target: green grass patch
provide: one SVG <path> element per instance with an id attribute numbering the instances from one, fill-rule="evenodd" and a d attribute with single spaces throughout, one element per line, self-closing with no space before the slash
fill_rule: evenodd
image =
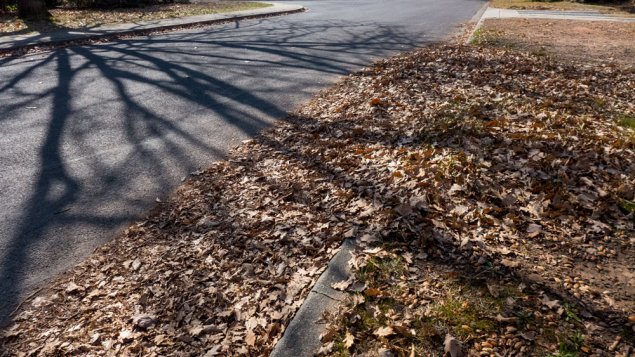
<path id="1" fill-rule="evenodd" d="M 470 44 L 478 45 L 483 43 L 485 42 L 485 38 L 484 34 L 485 32 L 483 28 L 481 27 L 480 27 L 474 31 Z"/>
<path id="2" fill-rule="evenodd" d="M 618 124 L 619 125 L 623 127 L 635 130 L 635 117 L 633 116 L 623 114 L 618 116 L 617 120 Z"/>
<path id="3" fill-rule="evenodd" d="M 517 328 L 522 330 L 526 328 L 531 324 L 535 323 L 535 316 L 533 312 L 529 310 L 526 310 L 522 309 L 515 312 L 516 320 L 516 324 Z"/>
<path id="4" fill-rule="evenodd" d="M 624 199 L 620 199 L 619 204 L 619 206 L 629 214 L 635 212 L 635 202 L 628 200 Z"/>
<path id="5" fill-rule="evenodd" d="M 463 338 L 473 333 L 487 333 L 495 331 L 497 327 L 497 322 L 487 317 L 494 316 L 495 312 L 499 311 L 499 304 L 497 300 L 486 294 L 478 294 L 476 290 L 470 289 L 463 292 L 456 289 L 451 289 L 446 294 L 436 305 L 432 307 L 432 315 L 436 322 L 447 327 L 457 335 Z"/>
<path id="6" fill-rule="evenodd" d="M 580 323 L 582 323 L 582 321 L 578 315 L 577 313 L 577 309 L 573 306 L 571 304 L 565 303 L 564 305 L 565 315 L 565 319 L 568 321 L 574 321 Z"/>
<path id="7" fill-rule="evenodd" d="M 555 353 L 550 355 L 550 357 L 577 357 L 582 348 L 584 344 L 585 339 L 583 335 L 580 331 L 574 331 L 571 335 L 567 336 L 560 336 L 560 342 L 558 351 Z"/>
<path id="8" fill-rule="evenodd" d="M 356 277 L 358 281 L 364 282 L 369 286 L 376 286 L 378 282 L 380 283 L 384 283 L 405 274 L 408 271 L 404 261 L 400 257 L 392 258 L 380 258 L 374 257 L 369 260 L 367 264 L 356 272 Z"/>

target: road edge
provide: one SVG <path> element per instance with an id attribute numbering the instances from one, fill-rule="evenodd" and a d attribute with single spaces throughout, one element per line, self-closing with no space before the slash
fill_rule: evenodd
<path id="1" fill-rule="evenodd" d="M 303 357 L 314 356 L 321 346 L 320 336 L 327 325 L 318 323 L 325 312 L 333 312 L 340 308 L 346 301 L 347 293 L 333 289 L 330 284 L 349 279 L 351 271 L 348 263 L 352 257 L 352 252 L 358 247 L 353 239 L 347 239 L 342 244 L 337 254 L 331 259 L 326 268 L 310 291 L 301 306 L 287 326 L 282 337 L 275 346 L 269 357 Z"/>
<path id="2" fill-rule="evenodd" d="M 484 16 L 483 16 L 489 7 L 490 5 L 490 1 L 486 2 L 472 18 L 470 22 L 472 23 L 476 22 L 476 24 L 470 32 L 470 34 L 467 39 L 465 43 L 467 45 L 471 44 L 474 39 L 475 35 L 478 30 L 482 25 L 484 20 Z"/>

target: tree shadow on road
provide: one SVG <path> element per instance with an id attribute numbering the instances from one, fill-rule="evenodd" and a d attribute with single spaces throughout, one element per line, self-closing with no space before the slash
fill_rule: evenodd
<path id="1" fill-rule="evenodd" d="M 338 21 L 282 25 L 263 20 L 244 23 L 240 32 L 233 32 L 230 25 L 206 31 L 174 33 L 154 38 L 144 38 L 93 46 L 63 48 L 33 57 L 0 60 L 0 90 L 2 134 L 15 149 L 5 152 L 4 175 L 18 175 L 3 189 L 2 199 L 9 202 L 0 264 L 1 316 L 4 323 L 26 293 L 55 273 L 65 270 L 106 240 L 126 223 L 137 217 L 152 205 L 153 198 L 170 192 L 182 176 L 226 154 L 227 141 L 218 141 L 222 136 L 247 137 L 270 125 L 275 119 L 284 118 L 288 110 L 341 75 L 367 63 L 372 58 L 416 46 L 420 41 L 396 26 Z M 39 116 L 29 109 L 41 110 Z M 200 118 L 209 118 L 209 122 L 200 122 Z"/>

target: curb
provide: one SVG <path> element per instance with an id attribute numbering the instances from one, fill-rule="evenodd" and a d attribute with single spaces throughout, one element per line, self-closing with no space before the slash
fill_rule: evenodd
<path id="1" fill-rule="evenodd" d="M 110 33 L 80 36 L 73 38 L 58 40 L 47 40 L 40 42 L 13 46 L 5 48 L 0 48 L 0 58 L 5 57 L 9 57 L 20 56 L 36 50 L 39 52 L 64 47 L 91 44 L 95 42 L 108 42 L 128 37 L 145 36 L 157 33 L 188 29 L 202 26 L 222 24 L 234 22 L 241 20 L 246 20 L 263 18 L 286 15 L 303 12 L 307 10 L 304 6 L 298 5 L 296 9 L 286 9 L 256 14 L 237 15 L 214 19 L 194 21 L 180 24 L 160 25 L 143 29 L 123 30 Z"/>
<path id="2" fill-rule="evenodd" d="M 346 301 L 347 293 L 331 288 L 331 284 L 337 282 L 348 279 L 351 274 L 348 263 L 352 256 L 351 252 L 356 248 L 355 240 L 347 239 L 342 244 L 337 254 L 332 258 L 327 267 L 310 291 L 305 300 L 287 327 L 282 337 L 271 352 L 270 357 L 303 357 L 314 356 L 321 346 L 320 336 L 326 325 L 319 322 L 325 312 L 333 312 L 340 308 Z"/>
<path id="3" fill-rule="evenodd" d="M 468 45 L 474 40 L 474 36 L 476 32 L 482 25 L 484 18 L 483 16 L 489 7 L 490 3 L 489 1 L 483 5 L 476 14 L 472 17 L 471 22 L 476 22 L 476 24 L 472 30 L 465 44 Z"/>

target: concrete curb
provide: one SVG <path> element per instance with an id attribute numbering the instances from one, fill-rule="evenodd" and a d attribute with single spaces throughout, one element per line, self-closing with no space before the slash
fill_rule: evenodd
<path id="1" fill-rule="evenodd" d="M 227 23 L 245 20 L 292 14 L 302 12 L 306 10 L 302 5 L 285 4 L 266 2 L 274 6 L 259 9 L 239 11 L 219 14 L 203 15 L 174 19 L 155 20 L 133 24 L 122 24 L 103 27 L 103 30 L 84 32 L 79 30 L 73 33 L 69 33 L 46 35 L 31 35 L 19 36 L 11 40 L 0 41 L 0 56 L 22 55 L 32 50 L 45 50 L 72 45 L 80 45 L 89 44 L 95 41 L 100 41 L 104 42 L 132 36 L 143 36 L 161 32 L 180 30 L 202 26 Z"/>
<path id="2" fill-rule="evenodd" d="M 269 356 L 274 357 L 295 357 L 314 356 L 321 346 L 320 337 L 326 326 L 318 322 L 325 311 L 334 312 L 343 305 L 348 294 L 331 288 L 331 284 L 337 282 L 348 279 L 351 274 L 348 263 L 351 258 L 351 252 L 355 250 L 356 246 L 353 240 L 344 240 L 339 252 L 335 255 L 310 292 L 291 322 L 287 326 L 283 336 Z"/>
<path id="3" fill-rule="evenodd" d="M 470 34 L 470 35 L 466 41 L 466 45 L 469 45 L 473 40 L 476 32 L 482 25 L 484 19 L 483 16 L 489 7 L 489 2 L 488 2 L 484 4 L 474 16 L 471 21 L 472 22 L 476 22 L 476 24 L 472 30 Z"/>

